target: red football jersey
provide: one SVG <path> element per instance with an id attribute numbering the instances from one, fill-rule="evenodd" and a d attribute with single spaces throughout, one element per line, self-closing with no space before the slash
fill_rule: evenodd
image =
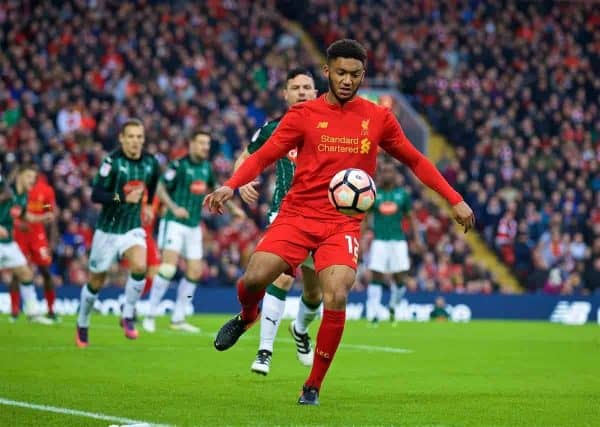
<path id="1" fill-rule="evenodd" d="M 377 152 L 380 147 L 411 168 L 422 181 L 442 195 L 453 205 L 462 200 L 461 196 L 454 191 L 431 162 L 415 149 L 404 134 L 397 120 L 389 110 L 359 97 L 343 105 L 329 103 L 324 95 L 316 99 L 294 105 L 285 115 L 271 137 L 258 151 L 251 155 L 224 185 L 236 188 L 254 179 L 264 168 L 296 147 L 298 151 L 295 174 L 290 190 L 284 199 L 280 210 L 281 214 L 299 215 L 324 221 L 361 221 L 362 215 L 350 217 L 339 214 L 328 200 L 328 186 L 332 177 L 341 170 L 348 168 L 360 168 L 372 176 L 375 172 Z"/>
<path id="2" fill-rule="evenodd" d="M 38 215 L 50 212 L 55 211 L 56 205 L 55 193 L 52 187 L 48 184 L 46 179 L 43 175 L 39 174 L 37 179 L 34 185 L 28 193 L 27 204 L 27 211 L 32 214 Z M 45 225 L 42 223 L 28 223 L 28 230 L 37 233 L 45 233 Z"/>

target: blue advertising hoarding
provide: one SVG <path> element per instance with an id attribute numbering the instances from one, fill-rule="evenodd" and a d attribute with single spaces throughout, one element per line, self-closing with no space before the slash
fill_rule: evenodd
<path id="1" fill-rule="evenodd" d="M 587 322 L 598 322 L 600 307 L 600 295 L 584 296 L 554 296 L 539 294 L 509 295 L 495 294 L 489 295 L 444 294 L 452 321 L 468 321 L 472 319 L 543 320 L 571 324 L 581 324 Z M 187 306 L 187 313 L 234 313 L 240 310 L 234 288 L 198 288 L 193 303 Z M 437 293 L 408 293 L 396 308 L 396 319 L 404 321 L 423 321 L 428 320 Z M 73 286 L 67 286 L 57 290 L 56 312 L 61 315 L 75 314 L 78 308 L 80 288 Z M 120 308 L 123 298 L 121 289 L 110 287 L 102 291 L 95 307 L 98 312 L 105 315 L 120 314 Z M 364 316 L 365 292 L 352 292 L 349 298 L 347 319 L 358 319 Z M 176 289 L 171 286 L 159 308 L 159 313 L 167 313 L 173 310 Z M 290 317 L 295 314 L 299 299 L 299 293 L 293 290 L 287 298 L 285 314 Z M 0 314 L 10 314 L 10 299 L 6 288 L 0 285 Z M 148 304 L 144 298 L 137 306 L 138 313 L 142 316 L 147 312 Z M 382 318 L 388 317 L 387 311 L 382 308 Z M 40 300 L 40 307 L 46 307 Z M 41 293 L 38 289 L 38 295 L 41 300 Z"/>

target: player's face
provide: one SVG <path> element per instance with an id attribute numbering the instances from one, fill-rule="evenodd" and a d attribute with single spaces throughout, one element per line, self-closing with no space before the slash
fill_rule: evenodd
<path id="1" fill-rule="evenodd" d="M 395 183 L 396 179 L 396 171 L 394 166 L 392 165 L 385 165 L 382 169 L 381 175 L 382 185 L 385 186 L 391 186 Z"/>
<path id="2" fill-rule="evenodd" d="M 352 99 L 358 90 L 364 78 L 365 72 L 364 64 L 359 60 L 352 58 L 336 58 L 324 66 L 324 71 L 329 83 L 330 90 L 339 102 L 343 103 Z"/>
<path id="3" fill-rule="evenodd" d="M 198 134 L 193 139 L 190 144 L 190 156 L 195 159 L 201 159 L 203 160 L 208 158 L 210 149 L 210 136 L 203 134 Z"/>
<path id="4" fill-rule="evenodd" d="M 141 156 L 144 143 L 145 140 L 144 129 L 142 126 L 132 125 L 128 125 L 119 135 L 119 140 L 121 144 L 123 151 L 128 158 L 135 159 L 139 159 Z"/>
<path id="5" fill-rule="evenodd" d="M 32 188 L 35 183 L 37 177 L 37 173 L 33 170 L 28 169 L 23 171 L 22 171 L 20 175 L 19 176 L 20 182 L 23 189 L 28 192 Z"/>
<path id="6" fill-rule="evenodd" d="M 316 98 L 317 92 L 315 88 L 314 81 L 311 77 L 301 74 L 287 81 L 285 90 L 284 91 L 284 97 L 289 107 L 297 103 L 302 102 Z"/>

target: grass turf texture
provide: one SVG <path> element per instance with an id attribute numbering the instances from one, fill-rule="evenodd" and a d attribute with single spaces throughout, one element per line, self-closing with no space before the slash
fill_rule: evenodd
<path id="1" fill-rule="evenodd" d="M 159 319 L 156 334 L 140 333 L 140 339 L 132 342 L 124 338 L 115 318 L 95 315 L 90 330 L 91 347 L 82 350 L 74 347 L 74 318 L 64 318 L 61 324 L 53 326 L 30 324 L 23 319 L 10 325 L 5 315 L 0 318 L 0 398 L 9 399 L 179 426 L 206 425 L 335 425 L 502 426 L 598 425 L 600 421 L 600 329 L 598 325 L 575 327 L 543 323 L 509 322 L 474 322 L 467 324 L 414 323 L 384 324 L 372 329 L 365 321 L 348 323 L 342 343 L 322 390 L 320 407 L 300 407 L 296 403 L 300 388 L 308 373 L 297 361 L 286 323 L 281 326 L 270 373 L 266 378 L 252 374 L 249 369 L 257 348 L 259 328 L 255 326 L 230 350 L 220 353 L 212 348 L 212 335 L 228 317 L 221 316 L 197 316 L 190 320 L 210 333 L 191 335 L 167 330 L 167 318 Z M 112 422 L 0 405 L 0 426 L 109 426 Z M 411 353 L 397 353 L 360 349 L 353 345 L 377 346 L 410 349 Z M 313 325 L 311 331 L 314 337 L 318 325 Z"/>

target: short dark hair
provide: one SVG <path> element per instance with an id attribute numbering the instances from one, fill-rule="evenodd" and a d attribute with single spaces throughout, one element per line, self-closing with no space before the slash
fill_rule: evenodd
<path id="1" fill-rule="evenodd" d="M 314 78 L 312 74 L 308 69 L 300 67 L 296 68 L 294 68 L 288 71 L 285 82 L 287 86 L 288 81 L 300 75 L 305 75 L 309 77 L 314 81 Z"/>
<path id="2" fill-rule="evenodd" d="M 351 39 L 341 39 L 332 43 L 327 49 L 327 63 L 338 58 L 350 58 L 360 60 L 366 67 L 367 55 L 367 51 L 358 41 Z"/>
<path id="3" fill-rule="evenodd" d="M 128 126 L 138 126 L 143 128 L 144 126 L 141 120 L 136 118 L 129 118 L 123 122 L 120 128 L 120 134 L 123 134 Z"/>
<path id="4" fill-rule="evenodd" d="M 205 127 L 199 127 L 194 129 L 190 135 L 191 140 L 193 140 L 199 135 L 205 135 L 209 137 L 209 139 L 212 139 L 211 130 Z"/>

